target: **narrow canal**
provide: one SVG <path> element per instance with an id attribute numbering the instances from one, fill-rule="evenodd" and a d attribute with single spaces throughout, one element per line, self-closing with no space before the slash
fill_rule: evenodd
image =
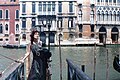
<path id="1" fill-rule="evenodd" d="M 108 49 L 108 62 L 109 66 L 108 73 L 108 80 L 120 80 L 120 73 L 119 73 L 113 69 L 113 59 L 116 54 L 119 54 L 120 56 L 120 46 L 112 46 L 110 47 L 105 48 L 103 47 L 96 47 L 96 49 L 95 51 L 95 47 L 63 47 L 61 48 L 62 58 L 62 76 L 63 80 L 67 80 L 67 67 L 66 58 L 73 60 L 73 62 L 79 66 L 81 69 L 81 65 L 85 65 L 85 73 L 93 79 L 94 65 L 94 53 L 96 53 L 96 70 L 95 75 L 96 75 L 95 79 L 98 80 L 106 80 L 107 72 L 106 73 L 107 65 L 107 53 L 106 49 Z M 52 79 L 50 80 L 60 80 L 60 75 L 59 77 L 60 72 L 59 57 L 59 48 L 57 47 L 51 47 L 50 50 L 52 53 L 52 55 L 51 60 L 52 58 L 51 67 Z M 17 59 L 23 56 L 25 52 L 25 49 L 10 49 L 0 48 L 0 54 L 3 54 L 10 57 Z M 0 71 L 2 71 L 8 66 L 10 66 L 8 65 L 14 61 L 11 61 L 7 59 L 0 56 Z"/>

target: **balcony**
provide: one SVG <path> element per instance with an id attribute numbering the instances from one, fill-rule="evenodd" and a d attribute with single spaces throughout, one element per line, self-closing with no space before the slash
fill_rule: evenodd
<path id="1" fill-rule="evenodd" d="M 96 21 L 96 24 L 100 24 L 109 25 L 120 25 L 120 21 Z"/>
<path id="2" fill-rule="evenodd" d="M 56 13 L 54 12 L 49 11 L 47 12 L 38 12 L 37 16 L 38 15 L 56 15 Z"/>
<path id="3" fill-rule="evenodd" d="M 74 12 L 72 13 L 70 12 L 66 13 L 68 12 L 64 13 L 57 13 L 57 16 L 62 17 L 77 17 Z"/>

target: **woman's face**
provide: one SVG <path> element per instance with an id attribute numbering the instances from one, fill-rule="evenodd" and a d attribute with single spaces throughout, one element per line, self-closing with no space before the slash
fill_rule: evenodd
<path id="1" fill-rule="evenodd" d="M 37 32 L 35 32 L 34 37 L 34 39 L 38 39 L 39 37 L 39 33 Z"/>

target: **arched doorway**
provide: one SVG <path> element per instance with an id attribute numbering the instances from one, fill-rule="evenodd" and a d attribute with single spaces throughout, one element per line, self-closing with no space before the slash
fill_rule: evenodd
<path id="1" fill-rule="evenodd" d="M 52 32 L 49 33 L 50 37 L 50 43 L 54 43 L 55 41 L 55 34 Z"/>
<path id="2" fill-rule="evenodd" d="M 111 35 L 112 43 L 118 43 L 119 32 L 118 29 L 119 28 L 113 27 L 111 31 Z"/>
<path id="3" fill-rule="evenodd" d="M 40 40 L 41 40 L 43 45 L 47 44 L 46 43 L 46 34 L 43 32 L 41 32 L 40 35 Z"/>
<path id="4" fill-rule="evenodd" d="M 101 27 L 99 30 L 99 42 L 101 43 L 105 43 L 106 41 L 106 35 L 107 31 L 106 31 L 105 27 Z"/>

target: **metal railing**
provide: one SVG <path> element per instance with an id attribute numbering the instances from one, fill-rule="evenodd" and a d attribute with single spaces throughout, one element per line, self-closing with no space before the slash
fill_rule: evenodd
<path id="1" fill-rule="evenodd" d="M 14 61 L 11 65 L 6 68 L 1 74 L 0 72 L 0 80 L 27 80 L 28 75 L 30 70 L 30 64 L 31 66 L 30 62 L 31 64 L 30 58 L 30 54 L 28 53 L 26 53 L 24 57 L 22 59 L 18 60 L 13 59 L 4 55 L 0 55 L 13 61 Z M 43 75 L 42 80 L 51 80 L 51 74 L 49 68 L 49 62 L 52 62 L 46 58 L 48 58 L 48 53 L 47 55 L 48 52 L 50 56 L 49 57 L 51 57 L 49 50 L 45 49 L 42 49 L 41 54 L 45 55 L 44 57 L 43 55 L 42 65 L 43 69 L 42 72 L 43 70 Z"/>
<path id="2" fill-rule="evenodd" d="M 80 69 L 77 65 L 74 65 L 72 61 L 68 59 L 66 59 L 68 66 L 68 79 L 66 80 L 93 80 L 88 76 L 81 70 Z"/>
<path id="3" fill-rule="evenodd" d="M 17 62 L 17 60 L 11 64 L 1 73 L 0 80 L 25 80 L 25 75 L 24 72 L 25 74 L 24 70 L 25 68 L 24 63 L 19 62 L 19 59 Z"/>

